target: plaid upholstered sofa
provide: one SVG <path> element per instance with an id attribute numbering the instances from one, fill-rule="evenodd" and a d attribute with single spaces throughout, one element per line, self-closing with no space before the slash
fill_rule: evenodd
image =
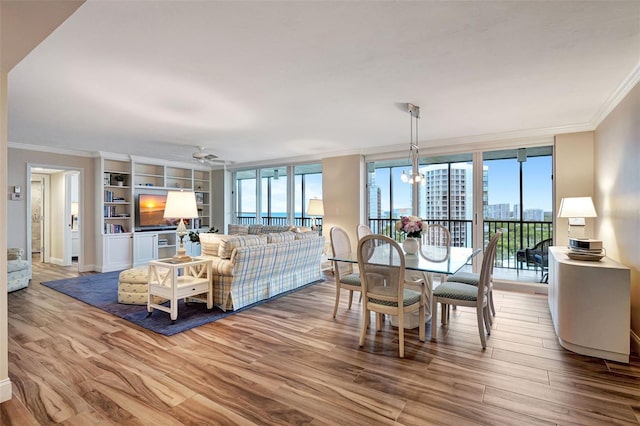
<path id="1" fill-rule="evenodd" d="M 203 256 L 213 259 L 213 272 L 214 304 L 224 310 L 235 310 L 282 293 L 322 279 L 320 265 L 325 239 L 314 232 L 300 232 L 287 231 L 257 234 L 225 235 L 204 233 L 199 235 Z"/>

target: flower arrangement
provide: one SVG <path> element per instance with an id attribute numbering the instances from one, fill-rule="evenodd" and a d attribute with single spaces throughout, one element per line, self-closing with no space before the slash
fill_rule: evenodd
<path id="1" fill-rule="evenodd" d="M 427 223 L 423 221 L 417 216 L 402 216 L 400 221 L 396 222 L 396 231 L 405 233 L 407 237 L 416 238 L 421 238 L 421 233 L 427 230 Z"/>

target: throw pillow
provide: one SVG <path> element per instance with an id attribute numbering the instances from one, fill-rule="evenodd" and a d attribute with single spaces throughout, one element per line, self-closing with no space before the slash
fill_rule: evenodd
<path id="1" fill-rule="evenodd" d="M 293 241 L 295 240 L 295 234 L 292 232 L 278 232 L 276 233 L 272 233 L 266 234 L 267 236 L 267 243 L 280 243 L 284 242 Z"/>
<path id="2" fill-rule="evenodd" d="M 228 227 L 228 234 L 231 235 L 247 235 L 249 232 L 249 226 L 247 225 L 235 224 L 229 224 Z"/>
<path id="3" fill-rule="evenodd" d="M 255 234 L 260 234 L 263 232 L 262 229 L 263 225 L 259 224 L 252 224 L 248 226 L 248 234 L 257 235 Z"/>
<path id="4" fill-rule="evenodd" d="M 295 235 L 295 240 L 311 239 L 319 238 L 319 234 L 315 232 L 304 232 L 302 233 L 296 233 Z"/>
<path id="5" fill-rule="evenodd" d="M 239 247 L 254 246 L 252 245 L 266 244 L 267 240 L 266 236 L 250 235 L 239 235 L 235 236 L 230 236 L 227 238 L 220 241 L 218 252 L 218 257 L 225 259 L 230 259 L 234 249 Z"/>
<path id="6" fill-rule="evenodd" d="M 201 233 L 199 235 L 201 250 L 202 255 L 213 256 L 218 256 L 219 246 L 220 242 L 224 239 L 228 238 L 228 235 L 224 235 L 208 233 Z"/>

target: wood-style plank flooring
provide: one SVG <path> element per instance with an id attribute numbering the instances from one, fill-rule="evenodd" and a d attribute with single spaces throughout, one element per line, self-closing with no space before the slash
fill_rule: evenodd
<path id="1" fill-rule="evenodd" d="M 406 359 L 397 359 L 397 331 L 387 322 L 380 333 L 369 332 L 364 348 L 358 348 L 360 313 L 357 295 L 350 311 L 346 308 L 348 296 L 344 292 L 336 320 L 331 317 L 335 291 L 330 274 L 327 281 L 207 325 L 170 337 L 158 335 L 45 287 L 40 282 L 75 276 L 74 270 L 34 263 L 34 277 L 28 289 L 9 294 L 9 372 L 15 398 L 0 405 L 0 425 L 13 425 L 232 425 L 269 424 L 352 425 L 397 424 L 405 425 L 530 424 L 640 424 L 640 358 L 634 356 L 629 366 L 578 355 L 560 348 L 553 330 L 545 296 L 510 292 L 496 292 L 497 315 L 486 351 L 481 349 L 473 311 L 461 308 L 453 312 L 447 329 L 438 329 L 438 343 L 417 341 L 417 330 L 406 333 Z"/>

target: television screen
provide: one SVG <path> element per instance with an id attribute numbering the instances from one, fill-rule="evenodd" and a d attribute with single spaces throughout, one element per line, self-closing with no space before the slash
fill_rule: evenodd
<path id="1" fill-rule="evenodd" d="M 163 218 L 167 196 L 166 194 L 139 194 L 137 199 L 136 218 L 136 229 L 164 229 L 174 227 L 177 225 L 177 220 Z"/>

